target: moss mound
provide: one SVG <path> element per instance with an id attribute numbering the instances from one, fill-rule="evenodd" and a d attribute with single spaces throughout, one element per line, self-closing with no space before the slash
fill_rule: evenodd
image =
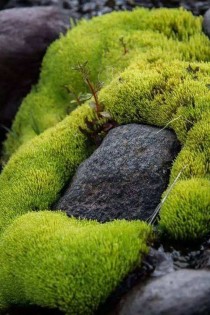
<path id="1" fill-rule="evenodd" d="M 157 61 L 151 64 L 142 61 L 134 63 L 99 92 L 99 100 L 104 103 L 105 108 L 120 125 L 133 122 L 139 122 L 161 126 L 171 126 L 184 146 L 173 166 L 171 173 L 171 184 L 182 169 L 182 178 L 201 177 L 207 177 L 209 173 L 209 143 L 210 91 L 208 87 L 210 68 L 208 64 L 200 63 L 190 63 L 190 69 L 197 69 L 196 73 L 189 71 L 189 63 L 180 61 L 169 62 Z M 85 128 L 85 118 L 91 120 L 94 116 L 94 111 L 86 104 L 76 109 L 64 120 L 27 143 L 19 149 L 17 153 L 13 155 L 0 177 L 0 206 L 1 210 L 0 223 L 0 229 L 5 228 L 15 217 L 30 211 L 46 209 L 50 209 L 51 205 L 57 200 L 62 189 L 72 176 L 80 163 L 92 152 L 93 148 L 87 140 L 86 136 L 80 131 L 79 127 Z M 187 91 L 184 95 L 182 90 Z"/>
<path id="2" fill-rule="evenodd" d="M 103 224 L 95 222 L 81 221 L 67 218 L 64 214 L 44 211 L 39 213 L 29 213 L 14 221 L 1 237 L 0 246 L 1 255 L 0 260 L 0 280 L 1 284 L 0 295 L 4 304 L 34 304 L 62 310 L 67 314 L 92 314 L 97 308 L 117 286 L 126 275 L 141 263 L 142 256 L 148 252 L 147 241 L 152 237 L 151 228 L 145 223 L 138 221 L 129 222 L 124 220 Z"/>
<path id="3" fill-rule="evenodd" d="M 161 213 L 160 229 L 168 234 L 172 235 L 174 239 L 197 240 L 202 237 L 209 233 L 210 229 L 210 181 L 206 179 L 193 178 L 189 180 L 182 180 L 178 181 L 173 190 L 172 194 L 168 196 L 162 208 Z"/>
<path id="4" fill-rule="evenodd" d="M 180 153 L 173 164 L 170 177 L 170 181 L 169 188 L 177 179 L 177 175 L 181 179 L 203 178 L 204 182 L 209 183 L 210 177 L 210 165 L 209 161 L 210 153 L 210 91 L 208 86 L 210 65 L 202 63 L 191 63 L 189 68 L 189 63 L 177 61 L 170 63 L 159 61 L 146 64 L 142 62 L 134 63 L 118 76 L 100 92 L 100 98 L 103 102 L 107 111 L 121 124 L 135 122 L 140 122 L 164 127 L 167 126 L 172 128 L 183 145 Z M 200 195 L 200 199 L 203 200 L 203 213 L 196 201 L 192 210 L 194 214 L 189 221 L 190 227 L 184 217 L 180 212 L 186 210 L 186 217 L 189 216 L 192 200 L 188 200 L 186 195 L 186 200 L 179 212 L 178 205 L 170 200 L 178 199 L 175 187 L 170 193 L 169 200 L 163 208 L 160 214 L 160 228 L 172 238 L 186 240 L 193 240 L 201 237 L 209 232 L 210 228 L 208 224 L 207 215 L 210 205 L 210 201 L 206 194 L 210 194 L 210 190 L 206 188 L 206 193 Z M 199 185 L 195 185 L 194 191 L 199 190 Z M 185 190 L 181 193 L 185 196 Z"/>
<path id="5" fill-rule="evenodd" d="M 73 175 L 76 169 L 83 160 L 87 158 L 91 151 L 91 145 L 89 148 L 87 140 L 83 133 L 78 128 L 78 125 L 85 129 L 85 118 L 91 119 L 93 115 L 89 106 L 85 105 L 76 110 L 68 117 L 59 124 L 43 133 L 42 135 L 36 137 L 18 150 L 18 152 L 12 157 L 2 173 L 0 177 L 0 207 L 1 211 L 0 218 L 0 231 L 8 225 L 16 217 L 29 211 L 36 211 L 45 209 L 49 209 L 59 196 L 60 192 L 66 183 Z"/>
<path id="6" fill-rule="evenodd" d="M 127 273 L 135 268 L 141 260 L 141 254 L 147 253 L 146 240 L 151 236 L 151 230 L 146 224 L 138 222 L 115 222 L 102 225 L 95 222 L 79 221 L 68 219 L 63 214 L 45 212 L 24 214 L 31 211 L 49 210 L 81 162 L 90 155 L 94 148 L 81 129 L 87 128 L 85 120 L 95 118 L 95 111 L 86 103 L 74 110 L 72 94 L 87 93 L 87 88 L 79 73 L 71 69 L 76 63 L 88 60 L 91 81 L 96 82 L 98 78 L 104 82 L 104 86 L 99 93 L 99 99 L 105 110 L 120 124 L 137 122 L 172 128 L 182 144 L 182 149 L 173 165 L 171 172 L 170 184 L 176 183 L 162 207 L 159 225 L 161 230 L 172 238 L 191 240 L 200 237 L 209 232 L 208 218 L 209 214 L 210 150 L 210 63 L 210 42 L 201 31 L 201 20 L 182 10 L 158 10 L 150 11 L 142 9 L 131 12 L 114 13 L 88 22 L 84 21 L 51 46 L 45 58 L 39 83 L 25 99 L 18 113 L 9 136 L 5 144 L 5 153 L 7 157 L 14 153 L 0 176 L 0 245 L 1 249 L 0 266 L 0 307 L 11 304 L 28 304 L 33 303 L 43 306 L 56 307 L 70 314 L 89 314 L 101 304 Z M 125 54 L 121 40 L 122 36 L 127 49 Z M 71 90 L 71 95 L 66 90 L 66 86 Z"/>
<path id="7" fill-rule="evenodd" d="M 208 86 L 210 71 L 210 67 L 208 63 L 192 63 L 180 61 L 163 62 L 161 59 L 150 63 L 143 61 L 135 62 L 124 71 L 117 76 L 112 82 L 102 89 L 99 95 L 99 99 L 105 106 L 105 108 L 118 123 L 122 124 L 134 122 L 140 122 L 163 127 L 168 126 L 174 129 L 181 143 L 185 143 L 186 138 L 189 131 L 194 124 L 210 114 L 210 91 Z"/>
<path id="8" fill-rule="evenodd" d="M 152 61 L 157 59 L 170 60 L 175 59 L 193 61 L 209 61 L 210 42 L 201 30 L 201 18 L 194 17 L 188 12 L 181 9 L 173 10 L 162 9 L 156 10 L 139 9 L 132 12 L 119 12 L 93 19 L 89 22 L 81 21 L 78 26 L 69 31 L 66 35 L 51 45 L 44 59 L 41 76 L 39 83 L 25 99 L 15 119 L 12 129 L 5 144 L 5 160 L 9 157 L 19 146 L 63 119 L 75 106 L 71 102 L 73 95 L 87 92 L 87 88 L 80 75 L 72 69 L 77 63 L 87 61 L 91 70 L 91 78 L 95 83 L 98 79 L 106 84 L 113 77 L 124 69 L 137 58 Z M 120 38 L 122 38 L 127 47 L 128 53 L 124 54 L 124 49 Z M 66 87 L 73 92 L 68 94 Z"/>

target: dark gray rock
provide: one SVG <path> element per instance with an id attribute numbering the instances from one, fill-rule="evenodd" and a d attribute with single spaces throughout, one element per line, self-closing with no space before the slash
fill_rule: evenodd
<path id="1" fill-rule="evenodd" d="M 158 250 L 153 248 L 150 248 L 150 251 L 148 255 L 147 256 L 147 262 L 151 264 L 154 268 L 154 270 L 152 274 L 150 275 L 153 277 L 159 277 L 167 274 L 174 271 L 174 266 L 172 257 L 170 253 L 164 251 L 163 247 L 161 246 Z"/>
<path id="2" fill-rule="evenodd" d="M 168 130 L 161 130 L 157 127 L 142 125 L 133 124 L 118 127 L 110 131 L 99 148 L 79 168 L 70 186 L 55 207 L 55 208 L 63 210 L 70 216 L 93 219 L 103 222 L 109 221 L 115 219 L 141 219 L 146 220 L 153 212 L 160 201 L 161 196 L 163 192 L 167 187 L 171 165 L 179 150 L 179 144 L 174 133 Z"/>
<path id="3" fill-rule="evenodd" d="M 10 127 L 11 122 L 20 104 L 22 99 L 30 90 L 32 85 L 37 81 L 41 62 L 47 48 L 51 42 L 58 38 L 60 33 L 64 33 L 69 26 L 69 17 L 65 11 L 50 7 L 46 8 L 40 7 L 33 8 L 13 9 L 0 11 L 0 127 L 0 142 L 2 141 L 5 131 L 2 126 Z"/>
<path id="4" fill-rule="evenodd" d="M 205 13 L 203 21 L 203 30 L 206 35 L 210 38 L 210 9 Z"/>
<path id="5" fill-rule="evenodd" d="M 168 314 L 173 315 L 210 315 L 210 272 L 202 270 L 197 271 L 193 270 L 186 270 L 186 269 L 170 273 L 162 277 L 154 279 L 154 278 L 140 285 L 133 288 L 120 302 L 114 311 L 109 314 L 110 315 L 166 315 Z"/>

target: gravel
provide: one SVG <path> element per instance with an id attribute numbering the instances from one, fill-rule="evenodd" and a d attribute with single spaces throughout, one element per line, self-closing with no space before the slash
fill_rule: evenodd
<path id="1" fill-rule="evenodd" d="M 109 13 L 114 10 L 116 11 L 123 10 L 131 10 L 135 7 L 158 8 L 163 7 L 174 8 L 182 6 L 186 9 L 191 11 L 195 15 L 203 15 L 210 7 L 210 0 L 201 1 L 189 0 L 88 0 L 25 0 L 8 0 L 10 1 L 3 0 L 2 5 L 0 3 L 0 8 L 4 7 L 5 8 L 23 7 L 40 6 L 58 6 L 70 11 L 79 18 L 84 18 L 88 19 L 95 16 L 99 16 L 104 14 Z"/>

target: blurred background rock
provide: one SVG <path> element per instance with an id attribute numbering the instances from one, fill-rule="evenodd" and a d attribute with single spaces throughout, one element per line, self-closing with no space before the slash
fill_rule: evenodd
<path id="1" fill-rule="evenodd" d="M 195 0 L 88 0 L 26 0 L 0 0 L 0 8 L 28 7 L 35 6 L 58 6 L 64 9 L 70 10 L 78 15 L 78 18 L 84 17 L 89 18 L 93 16 L 101 15 L 110 12 L 114 10 L 124 10 L 126 9 L 131 10 L 132 8 L 137 6 L 150 8 L 157 7 L 165 7 L 172 8 L 181 6 L 187 9 L 192 11 L 196 15 L 203 15 L 210 6 L 210 0 L 197 1 Z"/>

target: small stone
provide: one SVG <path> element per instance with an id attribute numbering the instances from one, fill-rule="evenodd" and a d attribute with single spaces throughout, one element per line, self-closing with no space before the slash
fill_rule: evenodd
<path id="1" fill-rule="evenodd" d="M 107 6 L 103 8 L 100 10 L 100 15 L 106 14 L 112 12 L 112 9 L 109 7 Z"/>
<path id="2" fill-rule="evenodd" d="M 189 267 L 189 263 L 188 262 L 184 262 L 178 261 L 174 264 L 174 266 L 176 270 L 180 269 L 184 269 Z"/>
<path id="3" fill-rule="evenodd" d="M 150 275 L 153 277 L 158 277 L 162 276 L 166 274 L 174 271 L 173 261 L 170 253 L 166 253 L 163 248 L 162 245 L 158 250 L 151 248 L 149 253 L 147 257 L 147 261 L 149 261 L 151 265 L 155 266 L 154 267 L 154 272 Z"/>
<path id="4" fill-rule="evenodd" d="M 180 256 L 180 253 L 178 251 L 174 250 L 173 250 L 172 254 L 171 254 L 174 261 L 178 260 Z"/>
<path id="5" fill-rule="evenodd" d="M 82 11 L 83 13 L 87 13 L 95 10 L 96 8 L 96 3 L 92 2 L 87 2 L 89 3 L 85 3 L 82 7 Z"/>
<path id="6" fill-rule="evenodd" d="M 107 0 L 105 4 L 107 6 L 113 9 L 114 8 L 116 3 L 115 4 L 115 0 Z"/>

